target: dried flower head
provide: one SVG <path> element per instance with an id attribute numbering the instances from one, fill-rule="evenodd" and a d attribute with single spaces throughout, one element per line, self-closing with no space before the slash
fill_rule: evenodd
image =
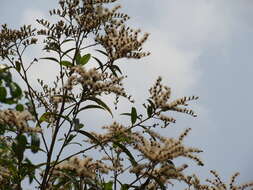
<path id="1" fill-rule="evenodd" d="M 138 39 L 138 34 L 140 33 L 140 29 L 135 31 L 129 28 L 127 28 L 123 25 L 118 25 L 120 26 L 107 26 L 105 29 L 105 35 L 97 35 L 96 39 L 95 40 L 99 43 L 105 48 L 108 55 L 109 59 L 112 62 L 117 59 L 122 58 L 138 58 L 138 59 L 143 57 L 149 55 L 149 53 L 141 52 L 143 43 L 147 40 L 149 33 L 145 33 L 142 38 Z"/>
<path id="2" fill-rule="evenodd" d="M 117 77 L 112 74 L 105 73 L 101 73 L 95 69 L 86 70 L 84 67 L 80 66 L 75 66 L 70 69 L 73 73 L 68 79 L 65 85 L 65 89 L 69 90 L 69 91 L 73 89 L 75 86 L 79 85 L 82 87 L 84 95 L 83 94 L 83 98 L 92 96 L 93 97 L 98 95 L 107 94 L 105 95 L 113 93 L 118 96 L 122 96 L 128 98 L 131 102 L 131 97 L 127 95 L 123 87 L 122 81 L 124 77 Z"/>
<path id="3" fill-rule="evenodd" d="M 235 184 L 235 180 L 239 175 L 239 173 L 238 172 L 231 176 L 231 178 L 229 184 L 227 184 L 221 180 L 220 176 L 219 175 L 216 171 L 212 170 L 210 172 L 214 177 L 214 179 L 213 180 L 209 179 L 205 180 L 210 184 L 201 184 L 200 179 L 194 174 L 191 176 L 187 176 L 184 180 L 189 186 L 190 187 L 194 187 L 194 189 L 201 190 L 243 190 L 253 186 L 253 182 L 245 183 L 246 184 L 237 185 Z"/>
<path id="4" fill-rule="evenodd" d="M 198 153 L 202 152 L 202 151 L 196 148 L 189 148 L 185 146 L 182 142 L 183 138 L 187 135 L 190 129 L 186 129 L 186 131 L 182 133 L 178 139 L 163 137 L 160 135 L 154 132 L 150 132 L 151 136 L 157 140 L 149 139 L 149 140 L 142 136 L 138 135 L 133 135 L 133 138 L 135 138 L 135 142 L 139 142 L 136 145 L 136 149 L 137 149 L 141 152 L 142 152 L 143 156 L 154 162 L 164 162 L 168 160 L 172 160 L 178 157 L 186 157 L 191 159 L 195 161 L 200 165 L 202 166 L 203 164 L 204 163 L 200 160 L 201 159 L 192 153 Z"/>
<path id="5" fill-rule="evenodd" d="M 18 48 L 14 46 L 16 45 L 17 46 L 20 44 L 24 45 L 24 47 L 25 47 L 31 44 L 35 44 L 37 41 L 38 40 L 34 37 L 35 35 L 35 29 L 32 29 L 30 25 L 26 25 L 22 26 L 19 30 L 13 29 L 9 29 L 6 24 L 1 26 L 0 35 L 0 57 L 4 58 L 9 55 L 15 55 L 15 48 Z"/>
<path id="6" fill-rule="evenodd" d="M 12 128 L 15 127 L 17 131 L 24 132 L 29 132 L 33 133 L 33 132 L 37 133 L 41 132 L 41 129 L 36 127 L 34 128 L 33 128 L 28 125 L 28 121 L 33 121 L 36 119 L 27 111 L 19 111 L 13 110 L 7 109 L 9 110 L 4 110 L 0 111 L 0 124 L 5 125 L 7 125 Z"/>
<path id="7" fill-rule="evenodd" d="M 82 159 L 77 157 L 72 157 L 71 159 L 57 165 L 56 166 L 54 172 L 53 170 L 54 175 L 57 175 L 64 176 L 64 172 L 67 171 L 71 171 L 73 175 L 74 175 L 77 177 L 82 177 L 86 178 L 95 179 L 98 173 L 103 173 L 107 174 L 112 168 L 109 166 L 108 166 L 101 161 L 93 161 L 93 159 L 89 157 L 86 157 Z"/>
<path id="8" fill-rule="evenodd" d="M 191 110 L 186 108 L 182 108 L 178 106 L 188 106 L 187 102 L 189 101 L 196 100 L 199 98 L 195 96 L 187 97 L 185 97 L 177 99 L 171 102 L 168 102 L 169 98 L 170 100 L 171 93 L 171 89 L 168 87 L 161 84 L 162 79 L 160 76 L 156 81 L 154 85 L 151 87 L 149 91 L 151 96 L 150 98 L 154 103 L 156 107 L 156 108 L 160 108 L 162 111 L 166 111 L 170 110 L 180 112 L 186 113 L 196 117 L 195 113 Z"/>

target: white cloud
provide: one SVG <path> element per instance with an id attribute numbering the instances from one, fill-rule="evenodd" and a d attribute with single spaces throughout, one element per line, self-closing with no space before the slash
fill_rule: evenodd
<path id="1" fill-rule="evenodd" d="M 44 12 L 40 10 L 30 9 L 26 9 L 23 14 L 21 18 L 20 19 L 20 24 L 31 24 L 35 27 L 41 27 L 39 26 L 41 25 L 37 24 L 36 19 L 38 19 L 45 18 L 46 16 Z"/>
<path id="2" fill-rule="evenodd" d="M 196 62 L 200 53 L 199 51 L 188 51 L 178 48 L 173 44 L 169 43 L 166 39 L 166 33 L 163 31 L 155 31 L 155 30 L 151 32 L 152 34 L 151 38 L 149 42 L 147 42 L 147 49 L 151 49 L 152 53 L 149 58 L 146 59 L 146 63 L 145 67 L 148 76 L 153 76 L 155 77 L 159 75 L 163 77 L 166 84 L 168 84 L 176 94 L 181 96 L 185 93 L 189 92 L 192 87 L 196 85 L 201 73 L 196 67 Z"/>

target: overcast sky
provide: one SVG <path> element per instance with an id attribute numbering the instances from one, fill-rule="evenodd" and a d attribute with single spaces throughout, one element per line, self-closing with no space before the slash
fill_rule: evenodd
<path id="1" fill-rule="evenodd" d="M 205 177 L 209 177 L 208 170 L 213 169 L 218 170 L 223 179 L 227 180 L 235 171 L 240 171 L 241 175 L 239 178 L 242 183 L 253 179 L 253 119 L 252 115 L 253 99 L 253 89 L 252 85 L 253 73 L 253 0 L 247 0 L 137 0 L 123 0 L 119 1 L 123 6 L 123 10 L 131 16 L 130 24 L 135 27 L 139 27 L 144 31 L 151 33 L 150 39 L 144 47 L 153 54 L 140 61 L 132 60 L 128 61 L 122 60 L 122 66 L 129 77 L 126 86 L 136 98 L 137 102 L 143 100 L 143 95 L 147 95 L 146 91 L 158 75 L 162 76 L 165 83 L 172 87 L 173 98 L 188 95 L 197 95 L 201 98 L 192 104 L 198 115 L 197 119 L 187 116 L 179 117 L 175 125 L 167 131 L 169 136 L 170 129 L 172 134 L 178 134 L 184 129 L 189 127 L 193 129 L 186 141 L 189 145 L 197 146 L 204 150 L 201 156 L 205 162 L 205 166 L 201 168 L 197 167 L 192 170 L 198 172 Z M 0 9 L 0 24 L 7 23 L 14 27 L 25 23 L 33 23 L 34 18 L 48 15 L 47 10 L 57 4 L 57 0 L 28 0 L 24 1 L 14 0 L 1 0 Z"/>

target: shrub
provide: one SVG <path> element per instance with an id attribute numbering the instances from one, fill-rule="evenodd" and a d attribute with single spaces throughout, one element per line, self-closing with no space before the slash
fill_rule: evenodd
<path id="1" fill-rule="evenodd" d="M 111 108 L 104 100 L 105 96 L 115 96 L 114 103 L 116 107 L 121 98 L 127 99 L 131 105 L 135 102 L 124 88 L 123 83 L 125 77 L 116 61 L 123 58 L 139 59 L 150 54 L 142 50 L 142 46 L 150 34 L 126 27 L 125 22 L 129 19 L 128 15 L 120 12 L 120 6 L 107 6 L 117 0 L 60 0 L 58 9 L 51 10 L 50 15 L 57 16 L 58 20 L 54 23 L 41 19 L 36 20 L 43 28 L 34 28 L 30 25 L 23 26 L 19 29 L 11 29 L 6 25 L 2 25 L 0 33 L 0 57 L 9 64 L 1 65 L 0 76 L 0 101 L 3 105 L 0 114 L 0 189 L 22 189 L 22 182 L 27 179 L 38 189 L 75 189 L 104 190 L 119 189 L 123 190 L 132 189 L 165 189 L 175 181 L 184 181 L 188 189 L 208 190 L 229 189 L 234 190 L 252 187 L 253 183 L 234 185 L 235 179 L 239 174 L 233 175 L 228 186 L 223 182 L 215 171 L 211 171 L 215 179 L 206 181 L 210 183 L 204 186 L 195 174 L 191 175 L 185 174 L 186 164 L 177 166 L 172 162 L 181 156 L 190 159 L 200 166 L 204 165 L 198 155 L 202 150 L 186 146 L 183 141 L 191 129 L 186 129 L 176 138 L 161 135 L 157 132 L 157 128 L 167 128 L 171 123 L 175 123 L 176 119 L 170 116 L 172 112 L 179 112 L 196 117 L 195 112 L 188 107 L 188 103 L 199 98 L 195 96 L 184 97 L 171 101 L 171 89 L 162 84 L 162 77 L 158 78 L 149 90 L 149 96 L 143 104 L 143 110 L 137 110 L 133 105 L 131 110 L 121 114 L 129 117 L 129 122 L 124 124 L 114 121 L 110 124 L 101 127 L 107 132 L 101 134 L 84 125 L 80 118 L 82 111 L 82 117 L 86 116 L 84 111 L 91 109 L 103 110 L 113 115 Z M 28 77 L 31 73 L 31 67 L 41 64 L 41 60 L 52 62 L 59 67 L 51 86 L 38 78 L 40 89 L 36 88 Z M 28 51 L 28 47 L 39 46 L 41 42 L 44 46 L 40 53 L 45 53 L 49 56 L 34 59 L 28 65 L 24 60 L 24 52 Z M 26 87 L 23 91 L 17 83 L 13 82 L 11 75 L 15 72 L 20 76 Z M 69 149 L 69 145 L 75 145 L 79 151 L 73 153 L 69 150 L 67 155 L 62 153 Z M 90 54 L 92 48 L 106 58 L 102 59 L 97 56 Z M 41 163 L 35 162 L 33 158 L 38 155 L 45 161 Z M 99 152 L 99 158 L 89 152 Z M 93 60 L 92 69 L 86 65 Z"/>

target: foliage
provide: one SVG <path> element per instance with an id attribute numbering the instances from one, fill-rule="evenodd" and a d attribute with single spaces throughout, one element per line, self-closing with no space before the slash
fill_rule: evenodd
<path id="1" fill-rule="evenodd" d="M 229 189 L 234 190 L 252 187 L 253 183 L 249 183 L 237 186 L 234 182 L 239 173 L 233 175 L 229 185 L 224 184 L 215 171 L 210 171 L 215 176 L 215 181 L 207 180 L 211 184 L 203 185 L 195 174 L 189 176 L 184 172 L 188 165 L 177 166 L 173 163 L 176 158 L 183 157 L 190 159 L 200 166 L 204 164 L 198 156 L 202 151 L 197 148 L 187 147 L 183 141 L 191 129 L 187 129 L 180 134 L 178 138 L 163 136 L 157 132 L 157 128 L 165 128 L 177 120 L 170 116 L 170 112 L 180 112 L 196 117 L 194 111 L 188 108 L 188 103 L 199 98 L 195 96 L 185 97 L 174 100 L 170 99 L 171 89 L 163 84 L 160 76 L 149 90 L 150 95 L 143 105 L 144 111 L 138 110 L 133 106 L 130 112 L 122 113 L 121 115 L 129 116 L 129 123 L 121 124 L 115 121 L 111 124 L 101 127 L 107 131 L 101 134 L 84 125 L 80 118 L 81 114 L 85 117 L 85 111 L 91 109 L 98 109 L 106 111 L 113 116 L 113 110 L 104 101 L 104 97 L 115 95 L 115 107 L 121 98 L 126 98 L 130 104 L 134 103 L 133 98 L 124 90 L 123 81 L 125 77 L 116 61 L 122 58 L 140 59 L 150 54 L 142 51 L 142 46 L 150 34 L 146 33 L 140 36 L 141 31 L 129 28 L 124 24 L 130 16 L 119 12 L 120 6 L 109 8 L 108 4 L 113 3 L 117 0 L 59 0 L 59 9 L 50 10 L 50 15 L 58 17 L 57 23 L 52 23 L 43 19 L 36 20 L 43 29 L 33 28 L 29 24 L 17 29 L 11 29 L 6 25 L 2 25 L 0 33 L 0 55 L 3 62 L 8 64 L 1 64 L 0 73 L 0 101 L 2 105 L 0 112 L 0 189 L 22 189 L 22 182 L 27 179 L 38 189 L 112 190 L 149 189 L 166 189 L 175 181 L 182 181 L 187 185 L 187 189 L 208 190 Z M 52 87 L 39 78 L 38 80 L 41 90 L 33 86 L 29 78 L 31 68 L 39 64 L 43 60 L 57 64 L 59 69 Z M 39 45 L 38 38 L 43 38 L 44 47 L 41 51 L 49 55 L 45 57 L 35 58 L 28 64 L 24 60 L 24 54 L 30 46 Z M 12 73 L 17 73 L 26 86 L 24 92 L 17 83 L 12 80 Z M 80 150 L 64 157 L 63 152 L 68 149 L 69 144 L 76 146 Z M 103 60 L 91 54 L 91 47 L 106 58 Z M 97 159 L 89 153 L 90 149 L 101 154 Z M 45 161 L 40 163 L 31 160 L 38 155 Z M 93 68 L 88 69 L 87 64 L 95 61 Z M 48 135 L 48 129 L 52 129 L 52 134 Z M 82 139 L 81 143 L 75 139 Z M 128 176 L 126 180 L 123 176 Z"/>

